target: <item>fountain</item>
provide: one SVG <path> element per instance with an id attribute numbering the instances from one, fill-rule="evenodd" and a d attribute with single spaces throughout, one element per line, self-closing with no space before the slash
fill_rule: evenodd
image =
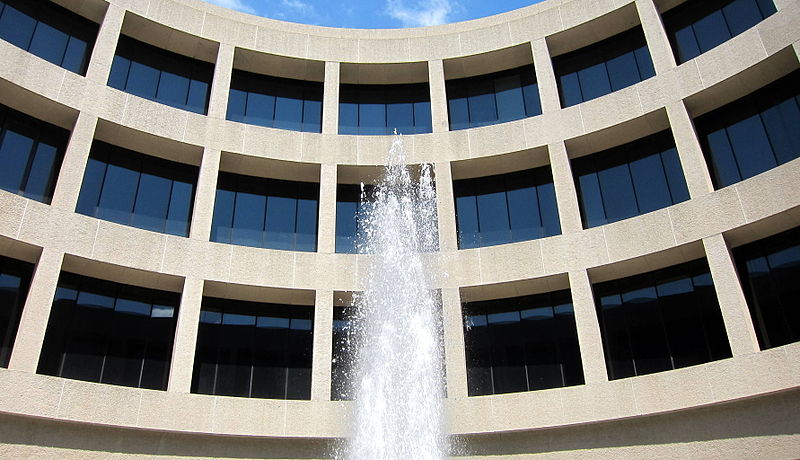
<path id="1" fill-rule="evenodd" d="M 443 458 L 446 448 L 442 411 L 444 393 L 443 348 L 441 341 L 441 302 L 438 292 L 434 290 L 428 263 L 431 253 L 438 249 L 435 190 L 432 182 L 430 165 L 422 165 L 418 182 L 405 163 L 405 151 L 400 137 L 396 135 L 388 155 L 385 175 L 376 185 L 370 204 L 361 219 L 360 252 L 372 254 L 365 290 L 354 297 L 355 314 L 352 334 L 356 347 L 352 373 L 355 401 L 355 409 L 352 434 L 345 449 L 345 457 L 352 459 L 430 459 Z"/>

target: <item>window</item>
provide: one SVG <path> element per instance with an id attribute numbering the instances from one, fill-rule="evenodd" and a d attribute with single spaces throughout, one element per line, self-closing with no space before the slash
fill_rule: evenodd
<path id="1" fill-rule="evenodd" d="M 638 26 L 630 30 L 614 36 L 592 45 L 553 58 L 553 64 L 558 86 L 562 107 L 567 107 L 600 97 L 642 81 L 656 75 L 642 29 Z"/>
<path id="2" fill-rule="evenodd" d="M 285 399 L 310 399 L 313 331 L 313 307 L 305 306 L 271 304 L 204 297 L 200 320 L 192 385 L 192 392 L 206 394 L 260 398 Z"/>
<path id="3" fill-rule="evenodd" d="M 731 357 L 731 352 L 709 269 L 705 259 L 695 261 L 631 277 L 595 284 L 594 290 L 609 379 L 616 379 L 665 371 Z"/>
<path id="4" fill-rule="evenodd" d="M 800 73 L 799 69 L 787 76 L 739 100 L 699 117 L 695 123 L 702 147 L 711 171 L 715 186 L 721 188 L 751 177 L 800 157 Z"/>
<path id="5" fill-rule="evenodd" d="M 352 368 L 356 353 L 354 332 L 355 311 L 354 307 L 334 307 L 333 316 L 332 363 L 331 394 L 332 400 L 352 400 L 354 396 Z"/>
<path id="6" fill-rule="evenodd" d="M 70 71 L 84 76 L 99 28 L 97 24 L 50 1 L 6 0 L 0 2 L 0 38 L 41 58 Z"/>
<path id="7" fill-rule="evenodd" d="M 70 133 L 62 128 L 40 121 L 0 104 L 0 188 L 44 203 L 50 203 Z"/>
<path id="8" fill-rule="evenodd" d="M 337 184 L 336 230 L 335 253 L 361 253 L 365 251 L 362 239 L 364 235 L 362 216 L 369 208 L 375 197 L 375 186 L 371 184 Z"/>
<path id="9" fill-rule="evenodd" d="M 319 184 L 270 179 L 220 172 L 218 182 L 210 240 L 220 242 L 246 246 L 311 252 L 316 251 Z"/>
<path id="10" fill-rule="evenodd" d="M 675 55 L 679 64 L 688 61 L 738 35 L 755 25 L 776 12 L 775 6 L 771 0 L 695 0 L 685 2 L 663 14 L 664 25 Z"/>
<path id="11" fill-rule="evenodd" d="M 459 248 L 463 249 L 495 245 L 541 238 L 561 233 L 553 181 L 549 166 L 501 175 L 453 181 L 459 242 Z"/>
<path id="12" fill-rule="evenodd" d="M 107 85 L 140 97 L 181 109 L 197 113 L 206 114 L 214 68 L 213 64 L 184 56 L 120 35 L 118 44 Z"/>
<path id="13" fill-rule="evenodd" d="M 492 74 L 446 81 L 450 130 L 456 130 L 476 127 L 505 122 L 542 114 L 538 87 L 533 66 L 529 65 Z"/>
<path id="14" fill-rule="evenodd" d="M 800 228 L 796 228 L 737 248 L 733 252 L 761 349 L 767 349 L 800 341 L 800 307 L 797 300 L 800 296 L 800 287 L 797 283 L 800 279 Z"/>
<path id="15" fill-rule="evenodd" d="M 197 167 L 145 155 L 96 140 L 92 146 L 77 205 L 77 213 L 148 230 L 182 236 L 188 236 L 198 171 Z"/>
<path id="16" fill-rule="evenodd" d="M 415 134 L 432 132 L 432 125 L 429 88 L 427 82 L 417 84 L 391 85 L 362 85 L 342 84 L 340 90 L 339 115 L 339 134 L 384 135 L 391 135 L 396 129 L 398 134 Z"/>
<path id="17" fill-rule="evenodd" d="M 584 380 L 573 309 L 569 290 L 550 293 L 505 299 L 465 303 L 464 308 L 468 391 L 470 396 L 537 390 L 583 384 Z"/>
<path id="18" fill-rule="evenodd" d="M 584 226 L 588 228 L 606 224 L 666 207 L 690 199 L 672 135 L 668 130 L 654 135 L 598 153 L 572 160 L 572 166 L 580 201 Z"/>
<path id="19" fill-rule="evenodd" d="M 132 286 L 61 272 L 45 337 L 38 369 L 39 373 L 73 379 L 150 389 L 166 389 L 172 352 L 180 294 Z"/>
<path id="20" fill-rule="evenodd" d="M 8 367 L 12 349 L 14 344 L 22 311 L 26 300 L 32 274 L 34 266 L 31 264 L 0 256 L 0 367 Z"/>
<path id="21" fill-rule="evenodd" d="M 308 132 L 321 132 L 323 83 L 287 79 L 256 74 L 234 69 L 231 84 L 227 114 L 228 120 L 275 128 Z"/>

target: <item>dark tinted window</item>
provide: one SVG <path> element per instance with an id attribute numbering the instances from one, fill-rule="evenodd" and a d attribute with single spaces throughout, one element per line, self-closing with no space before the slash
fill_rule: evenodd
<path id="1" fill-rule="evenodd" d="M 445 81 L 448 101 L 450 129 L 455 130 L 505 122 L 538 115 L 542 113 L 537 83 L 533 66 L 531 65 L 492 74 Z"/>
<path id="2" fill-rule="evenodd" d="M 721 44 L 748 29 L 776 12 L 775 7 L 771 0 L 695 0 L 685 2 L 663 14 L 663 19 L 665 27 L 678 63 L 683 63 Z"/>
<path id="3" fill-rule="evenodd" d="M 108 82 L 110 86 L 135 95 L 181 109 L 203 114 L 207 113 L 207 108 L 214 68 L 213 64 L 184 56 L 120 35 Z"/>
<path id="4" fill-rule="evenodd" d="M 50 62 L 78 74 L 84 75 L 99 27 L 96 23 L 57 5 L 50 1 L 7 0 L 0 3 L 0 38 Z"/>
<path id="5" fill-rule="evenodd" d="M 719 188 L 738 182 L 790 161 L 800 156 L 800 81 L 800 71 L 795 71 L 787 76 L 741 99 L 699 117 L 695 123 L 707 161 L 710 167 L 715 185 Z"/>
<path id="6" fill-rule="evenodd" d="M 360 215 L 366 211 L 374 199 L 374 185 L 365 183 L 363 193 L 361 185 L 355 184 L 338 184 L 337 189 L 336 228 L 335 253 L 355 253 L 363 251 L 363 230 Z"/>
<path id="7" fill-rule="evenodd" d="M 67 130 L 35 119 L 0 104 L 0 188 L 35 200 L 47 203 L 51 200 L 56 180 L 63 158 L 69 135 Z"/>
<path id="8" fill-rule="evenodd" d="M 616 379 L 647 374 L 694 365 L 730 357 L 731 353 L 711 276 L 705 259 L 691 262 L 631 277 L 595 284 L 594 291 L 609 378 Z"/>
<path id="9" fill-rule="evenodd" d="M 192 392 L 218 395 L 281 399 L 310 399 L 313 331 L 313 306 L 281 305 L 213 298 L 204 298 L 201 312 L 192 385 Z"/>
<path id="10" fill-rule="evenodd" d="M 662 208 L 689 199 L 688 192 L 671 132 L 666 131 L 620 146 L 573 160 L 572 166 L 580 202 L 584 226 L 588 228 L 616 221 Z"/>
<path id="11" fill-rule="evenodd" d="M 227 114 L 228 120 L 276 128 L 308 132 L 321 132 L 323 84 L 319 82 L 303 81 L 280 78 L 234 70 L 232 78 Z"/>
<path id="12" fill-rule="evenodd" d="M 432 129 L 429 88 L 427 82 L 418 84 L 392 85 L 362 85 L 342 84 L 340 88 L 339 115 L 339 134 L 391 135 L 395 130 L 400 134 L 431 133 Z"/>
<path id="13" fill-rule="evenodd" d="M 353 383 L 352 368 L 355 355 L 354 307 L 334 307 L 333 326 L 331 396 L 332 400 L 353 400 Z"/>
<path id="14" fill-rule="evenodd" d="M 174 162 L 146 155 L 99 141 L 94 141 L 85 172 L 77 207 L 79 213 L 148 230 L 182 236 L 188 236 L 198 171 L 197 167 Z"/>
<path id="15" fill-rule="evenodd" d="M 0 367 L 7 367 L 16 336 L 23 307 L 26 299 L 34 265 L 0 256 Z"/>
<path id="16" fill-rule="evenodd" d="M 734 249 L 734 256 L 745 293 L 761 348 L 766 349 L 800 341 L 800 306 L 797 301 L 800 296 L 800 287 L 797 282 L 800 278 L 800 229 L 796 228 Z"/>
<path id="17" fill-rule="evenodd" d="M 581 361 L 572 303 L 569 290 L 552 293 L 506 299 L 466 303 L 463 309 L 465 317 L 465 338 L 469 396 L 526 391 L 575 385 L 584 383 Z"/>
<path id="18" fill-rule="evenodd" d="M 553 64 L 561 100 L 562 107 L 567 107 L 590 100 L 632 85 L 656 75 L 641 26 L 629 30 L 592 45 L 553 58 Z"/>
<path id="19" fill-rule="evenodd" d="M 534 169 L 500 175 L 454 181 L 454 188 L 459 244 L 460 249 L 472 248 L 541 238 L 561 233 L 552 176 L 548 166 Z"/>
<path id="20" fill-rule="evenodd" d="M 132 286 L 61 272 L 45 337 L 38 369 L 38 373 L 94 382 L 153 389 L 166 389 L 169 372 L 180 294 Z"/>
<path id="21" fill-rule="evenodd" d="M 315 251 L 317 239 L 317 223 L 319 188 L 318 183 L 299 182 L 271 179 L 221 172 L 218 181 L 211 236 L 212 241 L 248 246 L 301 251 Z"/>

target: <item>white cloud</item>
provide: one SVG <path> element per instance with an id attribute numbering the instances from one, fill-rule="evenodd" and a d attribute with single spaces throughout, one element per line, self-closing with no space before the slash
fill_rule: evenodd
<path id="1" fill-rule="evenodd" d="M 257 14 L 255 9 L 250 6 L 241 0 L 204 0 L 210 3 L 215 4 L 223 7 L 251 14 Z"/>
<path id="2" fill-rule="evenodd" d="M 391 17 L 401 22 L 402 26 L 409 27 L 427 26 L 441 24 L 449 22 L 449 15 L 454 11 L 454 4 L 447 0 L 417 0 L 415 4 L 411 7 L 407 7 L 403 0 L 387 0 L 386 7 L 386 13 Z"/>
<path id="3" fill-rule="evenodd" d="M 285 7 L 293 9 L 303 13 L 308 13 L 313 12 L 314 8 L 313 6 L 300 0 L 282 0 L 281 4 Z"/>

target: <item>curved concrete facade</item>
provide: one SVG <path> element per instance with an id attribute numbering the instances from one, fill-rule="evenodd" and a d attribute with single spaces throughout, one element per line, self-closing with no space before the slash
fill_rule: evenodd
<path id="1" fill-rule="evenodd" d="M 7 458 L 139 458 L 163 456 L 259 458 L 322 457 L 346 434 L 351 403 L 330 400 L 333 305 L 340 294 L 359 290 L 370 256 L 334 253 L 336 184 L 369 180 L 384 160 L 391 137 L 337 135 L 339 83 L 430 82 L 433 133 L 404 136 L 410 163 L 433 163 L 437 182 L 441 251 L 430 258 L 446 275 L 437 279 L 443 298 L 449 429 L 470 456 L 543 454 L 555 458 L 612 457 L 800 457 L 800 343 L 760 351 L 730 248 L 800 225 L 800 159 L 716 191 L 691 120 L 800 68 L 800 4 L 794 0 L 774 0 L 778 12 L 742 34 L 684 64 L 676 65 L 659 13 L 680 0 L 553 0 L 476 21 L 417 29 L 349 30 L 299 25 L 250 16 L 194 0 L 56 0 L 60 4 L 101 24 L 86 77 L 66 71 L 3 41 L 0 47 L 0 102 L 72 131 L 51 205 L 0 191 L 0 253 L 37 263 L 8 369 L 0 369 L 0 456 Z M 35 373 L 59 274 L 62 270 L 182 293 L 168 391 L 154 391 L 68 380 Z M 703 257 L 709 262 L 733 357 L 712 363 L 609 382 L 591 284 Z M 315 305 L 311 401 L 284 401 L 200 395 L 189 393 L 202 295 Z M 468 398 L 461 302 L 567 289 L 571 289 L 586 384 L 573 387 Z M 93 138 L 201 167 L 188 239 L 128 227 L 74 213 Z M 669 128 L 673 131 L 691 200 L 609 225 L 583 229 L 569 160 Z M 318 250 L 312 253 L 252 248 L 209 242 L 218 171 L 246 171 L 256 168 L 271 177 L 320 182 Z M 538 240 L 458 251 L 452 180 L 550 164 L 563 234 Z M 215 64 L 208 115 L 189 114 L 106 86 L 120 33 Z M 562 110 L 560 106 L 551 58 L 620 32 L 641 22 L 657 75 L 625 89 Z M 299 133 L 236 123 L 224 119 L 232 68 L 325 82 L 322 134 Z M 544 114 L 514 122 L 449 132 L 444 79 L 498 71 L 534 63 Z"/>

